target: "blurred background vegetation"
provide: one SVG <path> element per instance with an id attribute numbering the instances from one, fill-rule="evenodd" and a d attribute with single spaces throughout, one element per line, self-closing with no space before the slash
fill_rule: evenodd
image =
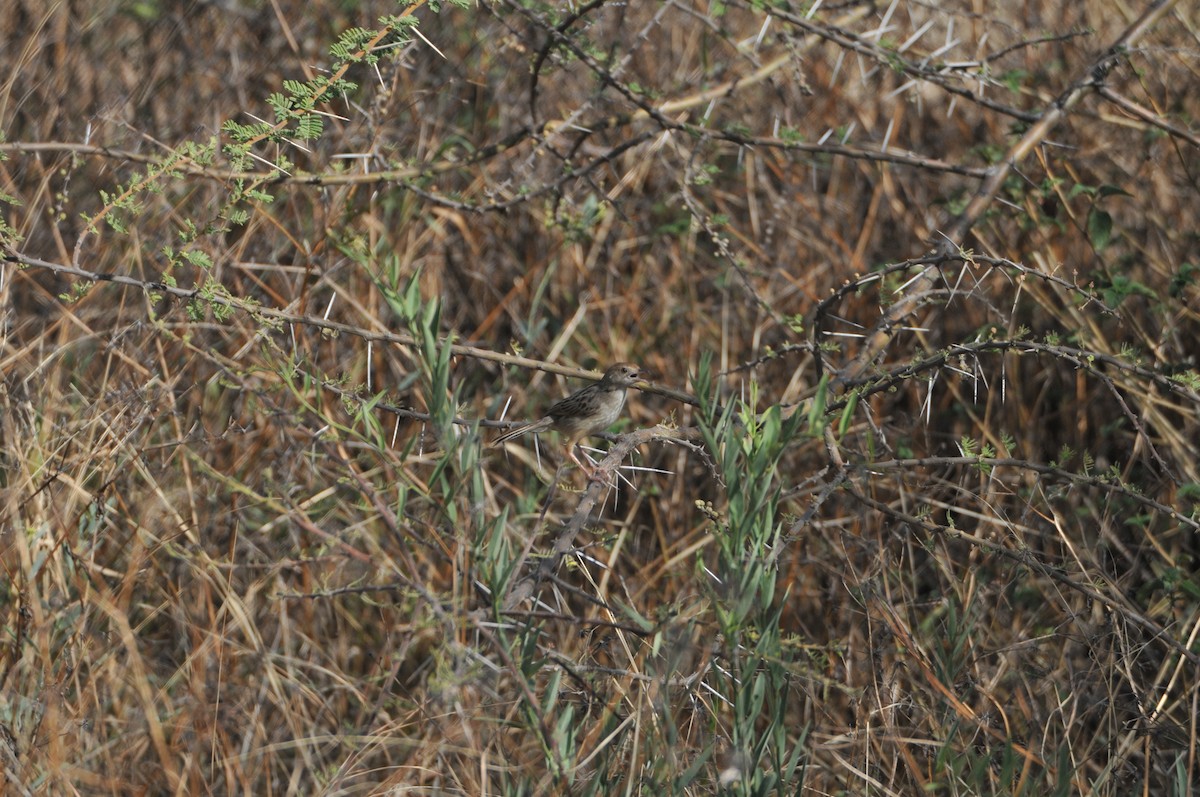
<path id="1" fill-rule="evenodd" d="M 385 2 L 381 0 L 7 0 L 0 27 L 0 791 L 13 794 L 432 794 L 1195 795 L 1199 790 L 1200 308 L 1200 18 L 1191 2 L 1098 0 L 823 2 L 769 0 Z M 533 417 L 596 368 L 633 360 L 658 373 L 613 430 L 624 469 L 588 483 L 550 437 L 487 449 L 500 421 Z"/>

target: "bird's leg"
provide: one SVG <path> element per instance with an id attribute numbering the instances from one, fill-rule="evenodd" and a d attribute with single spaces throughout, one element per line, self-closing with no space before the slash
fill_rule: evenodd
<path id="1" fill-rule="evenodd" d="M 586 474 L 591 481 L 595 476 L 595 470 L 587 465 L 576 456 L 576 448 L 578 444 L 572 440 L 568 445 L 568 458 L 572 461 Z"/>
<path id="2" fill-rule="evenodd" d="M 596 477 L 596 473 L 599 473 L 599 468 L 592 467 L 575 455 L 575 449 L 579 443 L 572 442 L 566 449 L 566 454 L 575 465 L 580 466 L 580 471 L 587 475 L 589 481 L 595 481 Z M 583 449 L 581 447 L 580 452 L 586 460 L 588 455 L 583 453 Z"/>
<path id="3" fill-rule="evenodd" d="M 608 477 L 605 473 L 600 470 L 598 463 L 590 467 L 586 467 L 577 460 L 576 460 L 587 476 L 589 482 L 596 481 L 607 481 Z M 590 457 L 581 448 L 580 451 L 584 458 L 591 462 Z"/>

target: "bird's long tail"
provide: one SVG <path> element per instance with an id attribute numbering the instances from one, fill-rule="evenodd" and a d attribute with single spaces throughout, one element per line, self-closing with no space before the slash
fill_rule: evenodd
<path id="1" fill-rule="evenodd" d="M 504 433 L 494 439 L 490 445 L 495 447 L 515 438 L 530 432 L 542 431 L 550 428 L 553 423 L 552 419 L 547 417 L 540 420 L 519 426 Z"/>

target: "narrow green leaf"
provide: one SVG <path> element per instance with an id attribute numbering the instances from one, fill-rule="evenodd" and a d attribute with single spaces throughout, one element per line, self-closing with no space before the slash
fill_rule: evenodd
<path id="1" fill-rule="evenodd" d="M 823 420 L 827 404 L 828 392 L 829 374 L 825 374 L 821 378 L 809 408 L 808 417 L 809 432 L 816 435 L 823 426 Z"/>
<path id="2" fill-rule="evenodd" d="M 847 403 L 840 418 L 838 428 L 838 437 L 839 439 L 845 436 L 850 426 L 854 416 L 859 399 L 859 395 L 858 391 L 852 391 L 847 398 Z"/>

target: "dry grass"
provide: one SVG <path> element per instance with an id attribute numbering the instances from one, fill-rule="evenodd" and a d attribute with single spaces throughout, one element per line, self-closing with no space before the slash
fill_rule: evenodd
<path id="1" fill-rule="evenodd" d="M 1195 795 L 1200 682 L 1198 275 L 1200 56 L 1195 9 L 1177 1 L 1139 28 L 1143 4 L 1043 0 L 1000 11 L 975 3 L 824 4 L 816 10 L 709 3 L 483 4 L 468 9 L 415 7 L 421 36 L 345 73 L 359 88 L 322 98 L 323 132 L 303 145 L 264 136 L 245 165 L 226 152 L 207 164 L 184 143 L 234 142 L 221 124 L 274 118 L 267 95 L 335 69 L 330 44 L 396 8 L 384 3 L 13 2 L 0 19 L 0 191 L 3 195 L 0 356 L 0 791 L 16 794 L 769 794 Z M 564 373 L 634 359 L 686 394 L 634 393 L 617 445 L 635 465 L 613 491 L 563 469 L 554 441 L 488 450 L 489 420 L 527 416 L 579 383 Z M 292 163 L 282 178 L 264 164 L 282 156 Z M 1057 97 L 1066 113 L 1039 129 Z M 1133 32 L 1112 63 L 1101 55 Z"/>

